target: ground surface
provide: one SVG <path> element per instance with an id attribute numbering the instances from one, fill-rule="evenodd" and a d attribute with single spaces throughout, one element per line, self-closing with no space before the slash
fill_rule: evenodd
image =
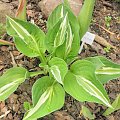
<path id="1" fill-rule="evenodd" d="M 119 38 L 120 28 L 120 4 L 115 2 L 114 0 L 97 0 L 96 6 L 94 12 L 94 16 L 93 21 L 91 25 L 91 32 L 92 32 L 101 36 L 105 38 L 111 44 L 120 48 L 120 42 Z M 81 103 L 75 100 L 71 97 L 68 95 L 66 95 L 66 99 L 64 107 L 60 110 L 39 120 L 84 120 L 84 116 L 80 115 L 81 105 L 83 104 L 87 106 L 95 115 L 96 116 L 96 120 L 119 120 L 120 118 L 120 111 L 115 112 L 108 117 L 103 117 L 102 114 L 105 110 L 106 108 L 103 106 L 92 103 Z M 16 92 L 15 92 L 4 102 L 0 102 L 0 115 L 5 114 L 3 113 L 8 112 L 8 115 L 1 119 L 2 120 L 22 120 L 23 114 L 24 116 L 25 111 L 23 108 L 23 103 L 26 101 L 31 102 L 31 88 L 36 79 L 41 76 L 38 76 L 38 77 L 27 80 L 24 84 L 20 85 Z M 16 65 L 16 64 L 24 67 L 32 71 L 33 70 L 39 69 L 37 65 L 38 65 L 39 61 L 36 59 L 30 59 L 18 52 L 15 47 L 11 47 L 1 46 L 0 49 L 0 75 L 9 68 Z M 95 42 L 93 42 L 95 43 L 91 46 L 86 45 L 80 56 L 83 58 L 90 56 L 100 55 L 105 56 L 115 62 L 120 63 L 120 53 L 113 50 L 110 50 L 106 51 L 103 46 Z M 27 8 L 28 10 L 28 18 L 31 22 L 32 21 L 34 20 L 37 25 L 42 29 L 45 31 L 47 30 L 45 28 L 46 20 L 37 5 L 39 0 L 29 0 Z M 117 79 L 106 84 L 105 88 L 109 94 L 111 100 L 113 101 L 120 92 L 120 79 Z M 17 7 L 17 3 L 18 4 L 17 0 L 1 0 L 6 4 L 7 4 L 13 7 L 10 8 L 14 11 Z M 111 26 L 107 27 L 107 22 L 105 21 L 105 17 L 109 18 L 108 17 L 108 16 L 112 18 L 111 19 L 109 23 L 110 25 Z M 6 35 L 3 38 L 9 41 L 12 41 L 12 39 Z M 114 33 L 116 34 L 114 35 L 113 35 L 103 29 L 102 27 L 103 27 Z"/>

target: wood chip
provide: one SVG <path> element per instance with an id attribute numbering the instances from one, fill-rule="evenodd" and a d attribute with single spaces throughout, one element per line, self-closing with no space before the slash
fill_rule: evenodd
<path id="1" fill-rule="evenodd" d="M 0 65 L 0 69 L 1 71 L 4 67 L 5 66 Z"/>

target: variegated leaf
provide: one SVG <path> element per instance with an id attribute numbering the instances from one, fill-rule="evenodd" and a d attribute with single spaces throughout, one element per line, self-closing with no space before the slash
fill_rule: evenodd
<path id="1" fill-rule="evenodd" d="M 16 46 L 21 52 L 30 57 L 35 57 L 39 56 L 44 53 L 46 49 L 45 48 L 44 40 L 45 38 L 45 34 L 36 26 L 31 23 L 16 19 L 13 19 L 9 17 L 7 17 L 7 30 L 8 34 L 14 37 L 15 38 L 14 42 L 15 41 Z"/>
<path id="2" fill-rule="evenodd" d="M 21 67 L 15 67 L 10 69 L 8 71 L 0 77 L 0 101 L 2 101 L 8 98 L 17 88 L 21 83 L 25 81 L 25 79 L 29 77 L 29 74 L 27 70 Z"/>
<path id="3" fill-rule="evenodd" d="M 53 65 L 54 66 L 50 67 L 50 70 L 55 79 L 60 83 L 63 84 L 60 71 L 58 67 L 59 66 Z"/>
<path id="4" fill-rule="evenodd" d="M 55 8 L 55 9 L 48 18 L 47 25 L 48 30 L 52 29 L 58 22 L 60 19 L 64 17 L 64 9 L 63 5 L 59 5 L 61 6 Z"/>
<path id="5" fill-rule="evenodd" d="M 68 69 L 67 65 L 65 61 L 59 58 L 55 57 L 53 58 L 49 61 L 50 71 L 52 74 L 52 75 L 56 81 L 60 83 L 60 84 L 64 84 L 63 83 L 64 78 L 67 73 Z"/>
<path id="6" fill-rule="evenodd" d="M 109 100 L 109 99 L 105 90 L 103 86 L 96 78 L 95 73 L 95 69 L 94 65 L 90 62 L 85 60 L 79 60 L 77 61 L 71 65 L 70 71 L 69 71 L 68 75 L 66 75 L 64 83 L 64 87 L 66 91 L 67 92 L 71 95 L 76 99 L 82 102 L 84 101 L 95 102 L 106 105 L 106 106 L 111 107 Z"/>
<path id="7" fill-rule="evenodd" d="M 66 42 L 65 53 L 65 57 L 67 57 L 67 56 L 70 52 L 71 50 L 74 37 L 74 34 L 72 33 L 72 29 L 70 25 L 70 23 L 68 23 L 68 28 L 66 32 Z"/>
<path id="8" fill-rule="evenodd" d="M 32 120 L 43 117 L 44 116 L 50 113 L 59 109 L 63 106 L 64 103 L 65 93 L 62 87 L 59 83 L 56 83 L 54 79 L 50 79 L 50 77 L 47 76 L 43 77 L 36 81 L 34 85 L 33 84 L 32 93 L 33 108 L 32 108 L 28 111 L 27 112 L 23 119 L 24 120 Z"/>
<path id="9" fill-rule="evenodd" d="M 96 68 L 96 71 L 95 72 L 97 77 L 100 81 L 100 82 L 104 84 L 105 83 L 109 81 L 110 80 L 115 79 L 119 77 L 120 77 L 120 65 L 115 63 L 114 63 L 106 58 L 101 56 L 96 56 L 98 57 L 92 57 L 85 59 L 93 63 Z"/>
<path id="10" fill-rule="evenodd" d="M 110 102 L 109 104 L 108 100 L 101 91 L 101 90 L 98 89 L 90 80 L 83 77 L 79 75 L 77 75 L 76 78 L 77 81 L 80 86 L 87 92 L 92 96 L 96 97 L 98 99 L 103 102 L 103 104 L 109 107 L 111 107 Z"/>
<path id="11" fill-rule="evenodd" d="M 54 47 L 56 48 L 63 44 L 65 40 L 65 37 L 68 24 L 68 19 L 67 14 L 66 14 L 63 20 L 57 33 L 54 40 Z"/>
<path id="12" fill-rule="evenodd" d="M 98 74 L 109 75 L 113 75 L 120 74 L 120 69 L 116 68 L 108 67 L 103 67 L 100 69 L 96 70 L 96 72 L 94 73 Z"/>
<path id="13" fill-rule="evenodd" d="M 72 59 L 78 54 L 80 42 L 79 31 L 79 24 L 76 17 L 68 7 L 63 4 L 60 5 L 53 11 L 48 20 L 48 25 L 47 23 L 48 31 L 47 37 L 46 39 L 46 43 L 47 49 L 49 53 L 53 54 L 53 56 L 56 56 L 64 59 L 64 60 L 69 62 Z M 67 19 L 66 23 L 67 23 L 66 25 L 67 29 L 62 32 L 63 34 L 61 39 L 63 40 L 57 40 L 58 41 L 59 46 L 57 45 L 59 47 L 55 48 L 54 47 L 54 40 L 56 39 L 52 39 L 55 38 L 57 33 L 60 28 L 61 22 L 63 22 L 63 19 L 64 21 L 67 14 Z M 61 41 L 65 41 L 60 45 L 59 43 L 61 43 Z M 62 39 L 64 36 L 64 40 Z M 74 49 L 75 48 L 77 49 Z"/>

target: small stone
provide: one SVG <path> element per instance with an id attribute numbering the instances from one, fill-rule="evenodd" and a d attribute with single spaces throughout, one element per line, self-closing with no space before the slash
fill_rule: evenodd
<path id="1" fill-rule="evenodd" d="M 106 53 L 102 46 L 99 44 L 95 42 L 93 42 L 92 46 L 91 44 L 92 49 L 96 51 L 98 54 L 98 55 L 105 54 Z"/>
<path id="2" fill-rule="evenodd" d="M 4 67 L 2 64 L 0 67 L 0 69 L 1 71 Z"/>
<path id="3" fill-rule="evenodd" d="M 13 94 L 9 97 L 9 103 L 16 103 L 18 96 L 19 95 Z"/>
<path id="4" fill-rule="evenodd" d="M 6 15 L 13 17 L 14 15 L 14 13 L 11 9 L 11 7 L 9 3 L 5 3 L 0 1 L 0 23 L 6 23 Z"/>
<path id="5" fill-rule="evenodd" d="M 55 119 L 56 120 L 73 120 L 75 119 L 66 112 L 64 111 L 58 111 L 54 113 Z"/>
<path id="6" fill-rule="evenodd" d="M 112 92 L 108 95 L 113 99 L 117 98 L 116 97 L 115 93 Z"/>
<path id="7" fill-rule="evenodd" d="M 12 52 L 14 56 L 16 56 L 20 55 L 20 52 L 18 51 L 14 51 Z"/>
<path id="8" fill-rule="evenodd" d="M 110 57 L 112 60 L 116 60 L 116 54 L 111 53 L 110 56 Z"/>
<path id="9" fill-rule="evenodd" d="M 14 120 L 19 120 L 19 118 L 18 117 L 14 117 Z"/>
<path id="10" fill-rule="evenodd" d="M 7 46 L 1 46 L 1 51 L 7 51 Z"/>
<path id="11" fill-rule="evenodd" d="M 13 111 L 18 112 L 20 104 L 13 104 Z"/>
<path id="12" fill-rule="evenodd" d="M 4 106 L 5 108 L 5 102 L 0 102 L 0 111 Z"/>
<path id="13" fill-rule="evenodd" d="M 9 113 L 8 116 L 9 119 L 12 120 L 13 120 L 13 118 L 12 113 Z"/>
<path id="14" fill-rule="evenodd" d="M 109 116 L 106 118 L 109 120 L 115 120 L 115 117 L 114 119 L 113 115 Z"/>
<path id="15" fill-rule="evenodd" d="M 9 3 L 9 0 L 2 0 L 3 2 L 8 3 Z"/>
<path id="16" fill-rule="evenodd" d="M 7 107 L 3 107 L 1 110 L 1 112 L 5 113 L 6 111 L 7 113 Z"/>
<path id="17" fill-rule="evenodd" d="M 94 103 L 88 103 L 88 106 L 92 108 L 92 110 L 94 110 L 96 106 Z"/>
<path id="18" fill-rule="evenodd" d="M 99 107 L 95 110 L 94 110 L 93 114 L 94 112 L 94 114 L 100 112 L 100 107 Z"/>

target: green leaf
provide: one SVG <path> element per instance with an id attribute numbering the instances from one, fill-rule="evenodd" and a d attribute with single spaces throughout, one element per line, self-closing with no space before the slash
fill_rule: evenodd
<path id="1" fill-rule="evenodd" d="M 64 3 L 63 4 L 70 9 L 71 9 L 70 4 L 68 0 L 64 0 Z"/>
<path id="2" fill-rule="evenodd" d="M 95 73 L 95 69 L 94 65 L 90 62 L 85 60 L 79 60 L 72 64 L 72 66 L 70 68 L 70 72 L 66 75 L 64 83 L 64 87 L 66 91 L 67 92 L 76 99 L 82 102 L 86 101 L 99 103 L 111 107 L 110 102 L 109 104 L 109 99 L 105 90 L 103 86 L 96 78 Z"/>
<path id="3" fill-rule="evenodd" d="M 23 106 L 24 106 L 25 111 L 28 111 L 31 107 L 30 103 L 28 102 L 24 102 Z"/>
<path id="4" fill-rule="evenodd" d="M 16 18 L 22 20 L 26 21 L 26 8 L 27 0 L 19 0 L 19 3 L 18 8 L 16 14 Z"/>
<path id="5" fill-rule="evenodd" d="M 66 14 L 61 24 L 60 25 L 59 29 L 54 40 L 54 47 L 56 48 L 63 44 L 65 40 L 66 31 L 68 23 L 66 22 L 68 22 L 67 19 L 68 19 L 67 14 Z"/>
<path id="6" fill-rule="evenodd" d="M 68 13 L 68 23 L 67 28 L 65 41 L 63 45 L 59 46 L 56 50 L 56 56 L 64 59 L 67 61 L 69 61 L 78 55 L 79 48 L 80 44 L 79 29 L 79 24 L 76 17 L 72 12 L 70 9 L 65 6 L 64 7 L 64 14 L 67 13 Z"/>
<path id="7" fill-rule="evenodd" d="M 46 49 L 45 50 L 45 46 L 44 42 L 45 36 L 44 32 L 41 31 L 37 26 L 32 24 L 32 23 L 27 22 L 16 19 L 13 19 L 9 17 L 7 17 L 7 30 L 8 34 L 14 37 L 16 39 L 14 39 L 16 46 L 21 52 L 27 56 L 31 57 L 35 57 L 40 56 L 44 53 Z"/>
<path id="8" fill-rule="evenodd" d="M 50 70 L 55 80 L 56 80 L 60 83 L 63 84 L 63 82 L 64 78 L 67 73 L 68 69 L 66 62 L 62 59 L 55 57 L 53 58 L 49 61 Z"/>
<path id="9" fill-rule="evenodd" d="M 73 52 L 72 53 L 72 48 L 74 44 L 73 41 L 74 43 L 73 39 L 74 41 L 74 34 L 72 32 L 72 27 L 71 29 L 70 23 L 68 23 L 67 32 L 66 30 L 65 37 L 65 43 L 61 46 L 56 49 L 56 56 L 57 56 L 64 59 L 64 60 L 68 59 L 66 58 L 70 56 L 71 57 L 72 55 L 72 57 L 77 55 L 78 54 L 74 55 L 75 51 L 75 48 Z"/>
<path id="10" fill-rule="evenodd" d="M 64 6 L 61 4 L 62 5 L 58 5 L 51 14 L 48 18 L 47 25 L 48 30 L 52 29 L 59 21 L 60 19 L 64 17 Z"/>
<path id="11" fill-rule="evenodd" d="M 68 23 L 67 25 L 68 20 L 67 13 L 64 18 L 59 22 L 50 30 L 48 32 L 46 38 L 46 44 L 47 48 L 46 46 L 47 49 L 50 53 L 55 51 L 57 47 L 61 46 L 64 42 L 65 40 L 66 31 L 67 27 Z"/>
<path id="12" fill-rule="evenodd" d="M 21 67 L 15 67 L 13 68 L 12 68 L 8 70 L 7 71 L 7 72 L 0 77 L 0 101 L 4 101 L 6 99 L 14 92 L 21 83 L 25 81 L 25 79 L 29 77 L 29 74 L 27 70 Z"/>
<path id="13" fill-rule="evenodd" d="M 92 17 L 92 15 L 95 3 L 95 0 L 85 0 L 84 3 L 83 7 L 82 8 L 78 17 L 79 24 L 80 28 L 80 37 L 81 39 L 88 30 Z"/>
<path id="14" fill-rule="evenodd" d="M 82 107 L 81 113 L 84 115 L 85 118 L 89 118 L 90 120 L 95 118 L 95 117 L 90 111 L 87 107 L 83 106 Z"/>
<path id="15" fill-rule="evenodd" d="M 115 79 L 119 77 L 120 77 L 120 65 L 115 63 L 114 63 L 106 58 L 105 58 L 101 56 L 96 56 L 98 57 L 92 57 L 85 59 L 88 60 L 93 63 L 96 68 L 96 72 L 95 72 L 97 77 L 100 81 L 100 82 L 104 84 L 105 83 L 109 81 L 110 80 Z"/>
<path id="16" fill-rule="evenodd" d="M 103 114 L 104 116 L 108 116 L 109 115 L 115 111 L 119 110 L 120 108 L 120 93 L 112 104 L 112 107 L 114 108 L 108 108 Z"/>
<path id="17" fill-rule="evenodd" d="M 63 106 L 64 103 L 65 93 L 61 85 L 57 83 L 55 83 L 54 79 L 50 79 L 50 78 L 46 76 L 42 78 L 41 78 L 35 82 L 34 86 L 33 84 L 32 92 L 33 108 L 30 109 L 28 113 L 24 116 L 23 120 L 31 120 L 35 119 L 40 118 L 50 113 L 59 109 Z"/>
<path id="18" fill-rule="evenodd" d="M 76 17 L 71 11 L 69 8 L 62 4 L 58 6 L 53 12 L 50 16 L 48 20 L 48 32 L 46 40 L 46 45 L 48 49 L 46 49 L 50 52 L 48 53 L 55 53 L 55 56 L 62 58 L 65 60 L 69 59 L 70 57 L 70 59 L 74 57 L 78 54 L 80 42 L 79 33 L 79 25 Z M 54 43 L 57 33 L 58 35 L 58 31 L 59 29 L 61 32 L 61 36 L 65 38 L 64 39 L 60 39 L 60 36 L 59 39 L 56 41 L 62 41 L 60 40 L 65 41 L 63 42 L 65 43 L 61 42 L 63 44 L 58 44 L 60 45 L 56 47 L 58 48 L 55 48 Z M 67 14 L 67 18 L 68 18 L 66 22 L 66 26 L 63 32 L 60 30 L 60 28 L 60 26 L 64 23 L 65 23 L 64 21 L 66 17 Z M 60 42 L 56 42 L 58 43 Z M 74 49 L 75 48 L 77 49 Z"/>

